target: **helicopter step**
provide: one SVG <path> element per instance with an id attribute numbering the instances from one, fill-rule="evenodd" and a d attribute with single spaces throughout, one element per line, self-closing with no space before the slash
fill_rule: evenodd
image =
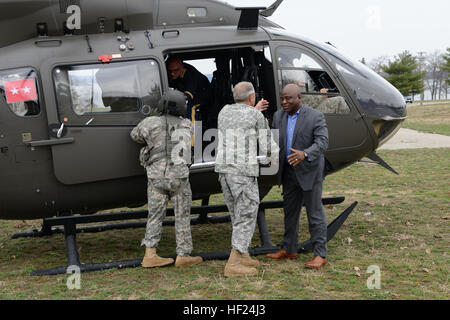
<path id="1" fill-rule="evenodd" d="M 82 223 L 90 223 L 103 221 L 126 220 L 137 219 L 146 217 L 148 211 L 137 211 L 135 212 L 127 212 L 74 216 L 66 216 L 46 219 L 46 229 L 42 232 L 61 233 L 51 229 L 54 226 L 63 226 L 66 243 L 67 259 L 68 265 L 64 266 L 47 269 L 35 270 L 30 274 L 34 276 L 63 274 L 70 273 L 69 271 L 84 272 L 96 271 L 114 268 L 120 268 L 137 267 L 141 265 L 142 259 L 126 260 L 101 263 L 81 263 L 76 242 L 76 234 L 80 232 L 88 232 L 88 227 L 82 228 L 76 228 L 76 225 Z M 265 209 L 282 208 L 283 201 L 267 201 L 260 204 L 257 221 L 260 234 L 261 246 L 253 248 L 249 250 L 250 255 L 259 255 L 277 251 L 279 247 L 272 244 L 265 217 Z M 204 205 L 190 209 L 193 214 L 197 213 L 204 216 L 191 219 L 191 224 L 216 223 L 221 223 L 230 221 L 230 215 L 214 217 L 208 217 L 207 214 L 214 212 L 226 212 L 228 208 L 224 205 Z M 328 225 L 327 232 L 327 241 L 331 240 L 357 204 L 357 202 L 355 202 L 336 218 L 333 222 Z M 230 251 L 217 251 L 213 252 L 193 253 L 196 256 L 200 256 L 205 260 L 221 260 L 228 259 Z M 332 198 L 322 198 L 323 205 L 342 203 L 345 199 L 344 197 L 334 197 Z M 299 245 L 299 252 L 305 252 L 311 250 L 312 245 L 309 240 Z M 115 225 L 115 229 L 120 228 L 125 228 L 136 227 L 137 224 L 121 224 Z M 95 232 L 104 231 L 106 226 L 97 226 L 92 228 L 91 232 Z M 172 220 L 166 220 L 162 225 L 169 225 L 175 222 Z M 167 209 L 167 215 L 173 215 L 173 209 Z M 139 223 L 143 226 L 146 224 Z M 207 203 L 207 200 L 202 203 Z"/>
<path id="2" fill-rule="evenodd" d="M 43 219 L 42 228 L 41 230 L 34 229 L 32 232 L 17 233 L 10 236 L 14 239 L 25 237 L 39 237 L 50 236 L 54 234 L 64 234 L 64 229 L 56 228 L 52 228 L 55 226 L 64 226 L 67 219 L 72 220 L 77 224 L 123 220 L 130 220 L 147 218 L 148 214 L 146 209 L 141 211 L 136 211 L 112 213 L 84 215 L 76 216 L 62 216 L 54 218 L 47 218 Z M 191 214 L 199 214 L 199 217 L 191 220 L 191 224 L 214 223 L 230 222 L 229 215 L 221 217 L 208 217 L 208 213 L 224 212 L 228 210 L 225 205 L 207 206 L 204 199 L 201 206 L 191 208 Z M 93 233 L 111 230 L 146 227 L 146 222 L 130 222 L 132 223 L 111 224 L 80 227 L 75 230 L 76 233 Z M 174 216 L 174 212 L 172 208 L 166 210 L 166 216 Z M 163 221 L 163 225 L 174 225 L 174 220 Z"/>
<path id="3" fill-rule="evenodd" d="M 229 209 L 224 205 L 218 205 L 208 206 L 209 202 L 209 197 L 203 199 L 201 206 L 191 208 L 191 214 L 199 214 L 198 218 L 192 219 L 191 224 L 217 223 L 228 222 L 230 221 L 229 215 L 221 217 L 208 217 L 208 213 L 226 212 Z M 39 237 L 50 236 L 54 234 L 64 234 L 64 230 L 60 228 L 51 228 L 54 226 L 63 225 L 61 222 L 67 217 L 47 218 L 43 219 L 41 230 L 34 229 L 30 232 L 15 233 L 11 235 L 11 239 L 30 237 Z M 77 223 L 83 223 L 102 222 L 120 220 L 126 220 L 147 218 L 148 214 L 146 209 L 141 211 L 135 211 L 106 214 L 84 215 L 82 217 L 91 217 L 77 220 Z M 93 233 L 111 230 L 119 230 L 131 228 L 140 228 L 146 226 L 146 221 L 142 222 L 136 222 L 115 224 L 88 226 L 76 228 L 76 233 Z M 341 203 L 346 199 L 343 197 L 330 197 L 322 199 L 324 205 Z M 260 209 L 282 208 L 282 201 L 270 201 L 263 204 Z M 169 208 L 166 212 L 166 216 L 174 216 L 173 208 Z M 175 221 L 169 220 L 162 222 L 164 226 L 169 225 L 173 225 Z M 74 217 L 72 215 L 68 217 Z"/>

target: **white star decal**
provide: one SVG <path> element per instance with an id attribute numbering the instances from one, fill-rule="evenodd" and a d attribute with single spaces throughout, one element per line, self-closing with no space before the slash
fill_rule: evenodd
<path id="1" fill-rule="evenodd" d="M 15 95 L 19 94 L 19 92 L 17 88 L 13 88 L 13 89 L 9 91 L 11 91 L 13 95 Z"/>
<path id="2" fill-rule="evenodd" d="M 31 90 L 30 88 L 26 86 L 26 88 L 25 86 L 22 90 L 25 94 L 29 94 Z"/>

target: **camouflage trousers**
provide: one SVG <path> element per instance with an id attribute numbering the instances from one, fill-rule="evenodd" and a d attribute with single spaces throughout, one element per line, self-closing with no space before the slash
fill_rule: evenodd
<path id="1" fill-rule="evenodd" d="M 253 177 L 229 174 L 224 174 L 220 173 L 219 178 L 224 196 L 225 201 L 229 211 L 232 223 L 232 248 L 242 253 L 247 253 L 252 239 L 255 228 L 257 218 L 259 203 L 260 202 L 258 185 L 257 181 L 257 177 Z"/>
<path id="2" fill-rule="evenodd" d="M 152 247 L 157 247 L 160 241 L 162 232 L 162 224 L 166 214 L 166 210 L 169 199 L 173 202 L 175 217 L 175 225 L 176 241 L 177 245 L 176 250 L 177 255 L 184 256 L 189 255 L 193 249 L 190 225 L 190 211 L 192 203 L 192 194 L 190 184 L 188 178 L 178 179 L 168 179 L 163 178 L 159 179 L 148 179 L 148 219 L 146 227 L 145 238 L 141 241 L 141 246 Z"/>

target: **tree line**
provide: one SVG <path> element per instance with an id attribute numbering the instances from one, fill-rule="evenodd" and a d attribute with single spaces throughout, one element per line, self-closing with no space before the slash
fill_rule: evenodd
<path id="1" fill-rule="evenodd" d="M 419 95 L 423 101 L 425 90 L 429 91 L 432 100 L 443 99 L 447 99 L 450 82 L 450 48 L 447 48 L 446 52 L 435 51 L 430 53 L 420 52 L 415 55 L 408 51 L 404 51 L 393 58 L 386 56 L 380 56 L 370 61 L 367 65 L 373 70 L 382 76 L 399 90 L 405 96 L 413 96 Z M 365 64 L 365 58 L 360 61 Z"/>

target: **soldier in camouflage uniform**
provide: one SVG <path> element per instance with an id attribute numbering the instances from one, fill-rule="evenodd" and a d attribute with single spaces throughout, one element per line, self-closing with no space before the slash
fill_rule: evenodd
<path id="1" fill-rule="evenodd" d="M 342 96 L 337 96 L 335 97 L 331 97 L 326 99 L 320 103 L 316 109 L 317 110 L 325 114 L 345 114 L 350 113 L 350 110 L 345 100 Z"/>
<path id="2" fill-rule="evenodd" d="M 192 123 L 184 118 L 186 111 L 186 102 L 184 94 L 178 91 L 168 91 L 162 98 L 158 106 L 161 116 L 150 116 L 141 121 L 132 131 L 130 135 L 135 142 L 148 144 L 140 151 L 140 162 L 146 169 L 148 181 L 148 208 L 149 212 L 145 236 L 140 245 L 146 247 L 146 252 L 142 263 L 142 267 L 154 267 L 167 265 L 173 263 L 173 259 L 159 257 L 156 253 L 156 249 L 161 238 L 162 225 L 169 199 L 173 201 L 175 216 L 176 248 L 177 258 L 175 263 L 176 267 L 185 267 L 202 262 L 202 257 L 190 257 L 193 247 L 190 226 L 190 212 L 192 196 L 189 180 L 189 170 L 191 146 L 190 142 L 193 131 Z"/>
<path id="3" fill-rule="evenodd" d="M 350 109 L 342 96 L 329 97 L 326 95 L 314 95 L 302 93 L 302 102 L 306 105 L 319 111 L 325 114 L 345 114 L 350 113 Z M 328 92 L 328 89 L 324 88 L 319 91 L 322 93 Z"/>
<path id="4" fill-rule="evenodd" d="M 260 264 L 257 260 L 250 258 L 248 251 L 255 227 L 259 203 L 260 202 L 257 178 L 259 174 L 259 165 L 256 158 L 256 145 L 258 140 L 260 151 L 263 155 L 273 155 L 278 156 L 278 147 L 271 137 L 270 129 L 262 113 L 255 108 L 255 92 L 252 84 L 248 82 L 241 82 L 236 85 L 233 92 L 236 104 L 224 106 L 218 116 L 218 122 L 219 138 L 215 169 L 218 173 L 226 204 L 229 210 L 232 222 L 232 248 L 229 259 L 225 267 L 225 276 L 253 275 L 257 273 L 256 267 Z M 274 159 L 269 156 L 261 163 L 266 164 Z M 237 147 L 234 145 L 237 137 Z M 259 104 L 264 103 L 260 100 Z"/>

